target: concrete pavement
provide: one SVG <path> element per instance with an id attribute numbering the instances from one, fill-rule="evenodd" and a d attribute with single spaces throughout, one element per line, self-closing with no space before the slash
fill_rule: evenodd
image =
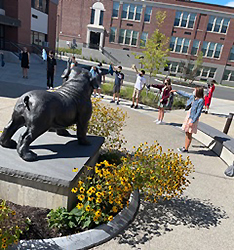
<path id="1" fill-rule="evenodd" d="M 180 249 L 185 250 L 189 249 L 196 250 L 230 250 L 234 249 L 234 233 L 233 229 L 234 221 L 233 199 L 234 195 L 234 179 L 225 176 L 224 171 L 227 167 L 225 163 L 212 152 L 197 141 L 195 139 L 192 143 L 189 154 L 195 167 L 195 172 L 190 176 L 191 184 L 184 193 L 182 199 L 176 199 L 170 202 L 164 202 L 153 205 L 148 203 L 143 202 L 138 215 L 133 223 L 123 233 L 112 240 L 100 246 L 92 248 L 96 250 L 115 250 L 139 249 L 146 250 L 165 249 L 169 250 Z M 170 148 L 175 150 L 184 144 L 184 134 L 179 127 L 183 121 L 186 113 L 182 110 L 166 112 L 165 117 L 166 125 L 157 125 L 153 122 L 157 117 L 157 110 L 147 107 L 138 110 L 130 109 L 130 102 L 121 101 L 120 108 L 128 112 L 127 126 L 124 128 L 123 133 L 127 140 L 127 147 L 130 151 L 133 145 L 137 145 L 142 142 L 152 143 L 155 139 L 161 144 L 164 150 Z M 43 65 L 32 65 L 30 70 L 29 79 L 21 79 L 21 73 L 20 68 L 16 70 L 12 65 L 8 65 L 0 77 L 0 121 L 0 129 L 1 131 L 10 118 L 16 98 L 24 88 L 46 88 L 46 79 L 44 71 L 42 71 Z M 225 122 L 227 111 L 232 110 L 233 102 L 212 99 L 211 114 L 205 115 L 203 113 L 200 120 L 218 129 L 222 130 Z M 234 137 L 234 122 L 232 124 L 229 135 Z M 103 102 L 109 105 L 110 97 L 105 97 Z M 60 81 L 58 72 L 55 86 L 59 85 Z M 58 69 L 62 70 L 65 66 L 62 62 Z M 9 71 L 13 68 L 14 74 Z M 111 105 L 116 108 L 116 103 Z"/>

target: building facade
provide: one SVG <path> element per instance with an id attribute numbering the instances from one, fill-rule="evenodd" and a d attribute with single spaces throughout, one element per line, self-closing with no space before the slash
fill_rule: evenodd
<path id="1" fill-rule="evenodd" d="M 55 49 L 56 36 L 56 32 L 57 10 L 58 0 L 0 0 L 0 49 L 14 49 L 14 46 L 22 45 L 28 46 L 29 50 L 33 45 Z"/>
<path id="2" fill-rule="evenodd" d="M 149 1 L 145 0 L 126 0 L 122 1 L 118 0 L 103 0 L 99 1 L 93 0 L 60 0 L 58 10 L 58 21 L 59 47 L 66 47 L 66 44 L 75 40 L 78 45 L 92 49 L 98 49 L 106 52 L 126 66 L 130 66 L 134 62 L 135 58 L 131 52 L 140 53 L 148 38 L 150 38 L 156 27 L 156 15 L 157 11 L 165 11 L 167 16 L 163 25 L 160 29 L 170 40 L 168 45 L 171 51 L 168 58 L 170 74 L 175 75 L 181 72 L 181 61 L 188 62 L 193 65 L 199 52 L 203 51 L 203 66 L 197 75 L 200 80 L 214 79 L 218 82 L 223 84 L 234 85 L 234 8 L 223 6 L 180 0 Z M 95 50 L 91 53 L 95 54 Z"/>

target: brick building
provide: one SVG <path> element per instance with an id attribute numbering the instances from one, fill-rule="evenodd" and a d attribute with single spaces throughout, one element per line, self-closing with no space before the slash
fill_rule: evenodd
<path id="1" fill-rule="evenodd" d="M 58 8 L 58 21 L 59 47 L 66 47 L 67 41 L 73 41 L 75 38 L 77 45 L 91 49 L 91 55 L 99 54 L 92 49 L 99 49 L 104 55 L 111 56 L 119 61 L 126 66 L 130 66 L 135 60 L 132 52 L 140 53 L 141 48 L 152 34 L 156 26 L 156 21 L 155 17 L 157 10 L 166 11 L 167 16 L 161 30 L 166 36 L 170 38 L 170 44 L 169 67 L 171 75 L 175 75 L 181 71 L 180 62 L 184 61 L 192 66 L 197 57 L 199 51 L 203 51 L 203 67 L 198 73 L 198 79 L 216 79 L 216 81 L 225 84 L 234 85 L 234 8 L 191 1 L 177 0 L 166 0 L 162 1 L 158 0 L 149 1 L 145 0 L 125 0 L 121 1 L 117 0 L 60 0 Z"/>
<path id="2" fill-rule="evenodd" d="M 0 49 L 13 49 L 15 45 L 27 45 L 30 50 L 32 44 L 36 45 L 50 48 L 55 49 L 56 36 L 56 32 L 57 10 L 58 0 L 0 0 Z"/>

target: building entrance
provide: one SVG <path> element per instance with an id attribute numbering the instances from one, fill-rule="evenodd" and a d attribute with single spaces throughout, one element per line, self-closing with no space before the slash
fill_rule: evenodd
<path id="1" fill-rule="evenodd" d="M 100 41 L 100 34 L 99 32 L 95 32 L 91 31 L 90 34 L 90 43 L 89 47 L 93 49 L 99 49 Z"/>

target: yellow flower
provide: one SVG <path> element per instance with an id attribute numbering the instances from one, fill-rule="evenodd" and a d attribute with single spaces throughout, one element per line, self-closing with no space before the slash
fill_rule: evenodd
<path id="1" fill-rule="evenodd" d="M 113 204 L 113 199 L 109 199 L 109 203 L 112 204 Z"/>
<path id="2" fill-rule="evenodd" d="M 100 217 L 101 216 L 101 212 L 102 211 L 98 210 L 95 212 L 95 216 Z"/>
<path id="3" fill-rule="evenodd" d="M 85 192 L 85 188 L 81 187 L 80 188 L 80 193 L 84 193 Z"/>
<path id="4" fill-rule="evenodd" d="M 93 178 L 88 176 L 87 179 L 89 180 L 93 180 L 91 179 Z"/>
<path id="5" fill-rule="evenodd" d="M 4 242 L 4 244 L 7 240 L 7 238 L 5 236 L 3 239 L 2 237 L 2 242 Z"/>
<path id="6" fill-rule="evenodd" d="M 83 208 L 83 204 L 82 203 L 78 203 L 76 207 L 79 209 L 82 209 Z"/>
<path id="7" fill-rule="evenodd" d="M 102 186 L 98 184 L 97 186 L 96 186 L 98 190 L 101 190 L 102 188 Z"/>
<path id="8" fill-rule="evenodd" d="M 85 209 L 87 210 L 85 211 L 90 211 L 90 205 L 87 205 Z"/>
<path id="9" fill-rule="evenodd" d="M 3 249 L 6 249 L 7 248 L 7 244 L 5 243 L 3 243 L 2 246 Z"/>
<path id="10" fill-rule="evenodd" d="M 94 216 L 93 219 L 93 221 L 98 221 L 99 218 L 96 216 Z"/>
<path id="11" fill-rule="evenodd" d="M 12 212 L 13 217 L 16 213 L 15 211 L 12 211 Z"/>
<path id="12" fill-rule="evenodd" d="M 81 201 L 83 201 L 85 197 L 83 194 L 82 195 L 78 195 L 78 199 Z"/>
<path id="13" fill-rule="evenodd" d="M 97 192 L 96 195 L 96 196 L 100 198 L 102 196 L 101 192 Z"/>
<path id="14" fill-rule="evenodd" d="M 88 197 L 88 201 L 93 201 L 94 197 Z"/>
<path id="15" fill-rule="evenodd" d="M 92 195 L 92 191 L 89 189 L 87 192 L 88 195 Z"/>
<path id="16" fill-rule="evenodd" d="M 118 212 L 118 208 L 115 206 L 113 206 L 112 209 L 114 213 Z"/>
<path id="17" fill-rule="evenodd" d="M 97 198 L 96 201 L 96 203 L 101 203 L 102 201 L 102 199 L 101 198 Z"/>
<path id="18" fill-rule="evenodd" d="M 79 190 L 76 188 L 72 188 L 71 192 L 74 193 L 75 193 Z"/>
<path id="19" fill-rule="evenodd" d="M 14 241 L 15 244 L 18 244 L 18 240 L 16 238 Z"/>
<path id="20" fill-rule="evenodd" d="M 109 216 L 108 219 L 108 221 L 112 221 L 113 220 L 113 216 Z"/>
<path id="21" fill-rule="evenodd" d="M 71 171 L 74 172 L 78 172 L 78 168 L 75 168 Z"/>
<path id="22" fill-rule="evenodd" d="M 81 186 L 83 183 L 84 182 L 80 181 L 77 183 Z"/>

